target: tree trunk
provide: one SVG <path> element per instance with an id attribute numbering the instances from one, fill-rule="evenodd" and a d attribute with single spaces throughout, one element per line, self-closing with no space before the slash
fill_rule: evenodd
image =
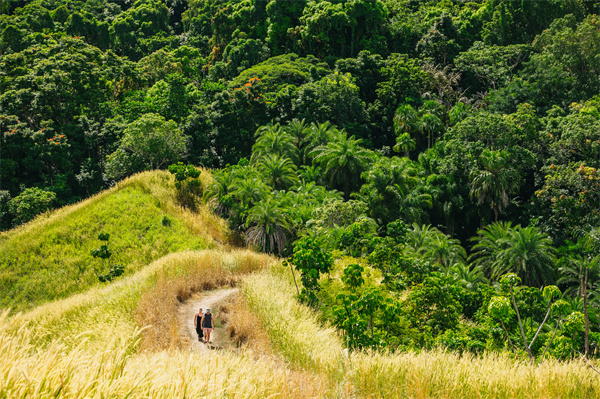
<path id="1" fill-rule="evenodd" d="M 294 282 L 296 287 L 298 296 L 300 295 L 299 293 L 299 289 L 297 284 L 295 276 L 294 269 L 293 265 L 290 262 L 290 267 L 293 277 Z"/>
<path id="2" fill-rule="evenodd" d="M 545 317 L 543 321 L 540 325 L 529 345 L 529 349 L 530 348 L 532 347 L 540 332 L 547 320 L 550 314 L 552 307 L 552 302 L 553 304 L 552 300 L 551 302 Z"/>
<path id="3" fill-rule="evenodd" d="M 509 334 L 502 320 L 503 319 L 499 319 L 502 326 L 502 327 L 506 333 L 509 343 L 510 344 L 514 354 L 516 355 L 516 351 L 513 344 L 511 339 L 510 338 Z"/>
<path id="4" fill-rule="evenodd" d="M 550 340 L 546 346 L 544 350 L 540 359 L 540 363 L 543 360 L 546 352 L 551 345 L 556 335 L 562 319 L 559 319 L 557 322 L 554 332 Z"/>
<path id="5" fill-rule="evenodd" d="M 528 344 L 523 325 L 521 320 L 519 311 L 517 306 L 512 287 L 510 287 L 510 291 L 512 300 L 516 313 L 518 322 L 523 340 L 525 348 L 526 348 L 530 361 L 533 362 L 533 356 Z"/>
<path id="6" fill-rule="evenodd" d="M 585 320 L 585 355 L 587 359 L 589 352 L 589 318 L 587 306 L 587 294 L 588 272 L 588 267 L 585 267 L 585 272 L 583 277 L 582 275 L 582 290 L 583 304 Z"/>

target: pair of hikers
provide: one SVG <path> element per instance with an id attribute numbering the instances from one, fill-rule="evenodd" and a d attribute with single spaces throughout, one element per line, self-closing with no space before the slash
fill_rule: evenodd
<path id="1" fill-rule="evenodd" d="M 210 311 L 210 307 L 206 309 L 206 313 L 203 313 L 202 308 L 200 308 L 198 313 L 195 315 L 194 322 L 199 341 L 206 343 L 211 343 L 210 338 L 211 333 L 214 329 L 214 317 Z"/>

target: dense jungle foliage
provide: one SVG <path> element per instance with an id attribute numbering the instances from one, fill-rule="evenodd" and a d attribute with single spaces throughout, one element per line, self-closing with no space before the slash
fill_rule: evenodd
<path id="1" fill-rule="evenodd" d="M 137 0 L 2 0 L 0 23 L 0 231 L 31 220 L 38 213 L 83 199 L 139 171 L 166 168 L 178 161 L 214 169 L 214 183 L 204 188 L 204 196 L 229 222 L 239 241 L 261 250 L 289 256 L 303 284 L 298 296 L 340 329 L 351 348 L 376 347 L 398 349 L 440 346 L 459 351 L 509 350 L 531 359 L 597 354 L 600 344 L 600 55 L 600 12 L 597 1 L 418 0 Z"/>

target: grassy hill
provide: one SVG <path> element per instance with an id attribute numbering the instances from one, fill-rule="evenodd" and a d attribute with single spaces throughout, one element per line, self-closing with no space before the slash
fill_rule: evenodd
<path id="1" fill-rule="evenodd" d="M 394 353 L 346 351 L 336 330 L 321 326 L 314 311 L 296 302 L 289 268 L 283 268 L 279 259 L 247 250 L 230 250 L 220 245 L 227 232 L 222 222 L 204 209 L 195 215 L 176 206 L 170 175 L 162 172 L 142 173 L 91 199 L 40 218 L 2 236 L 2 300 L 20 310 L 33 309 L 11 316 L 6 309 L 0 315 L 0 398 L 72 398 L 91 397 L 168 398 L 179 397 L 234 398 L 459 398 L 592 398 L 600 395 L 600 379 L 581 359 L 568 362 L 550 361 L 532 365 L 507 355 L 489 354 L 474 356 L 438 350 Z M 214 351 L 207 370 L 207 359 L 179 347 L 176 321 L 179 305 L 196 292 L 220 286 L 242 284 L 242 297 L 274 351 L 268 357 L 244 347 L 236 351 Z M 128 274 L 109 284 L 97 284 L 89 251 L 98 245 L 97 233 L 107 231 L 119 262 L 127 263 Z M 78 285 L 69 280 L 79 269 L 82 276 Z M 20 285 L 12 288 L 6 276 L 12 276 Z M 18 296 L 6 295 L 5 288 Z M 172 223 L 161 222 L 167 216 Z"/>
<path id="2" fill-rule="evenodd" d="M 169 253 L 187 250 L 196 250 L 215 247 L 218 243 L 225 241 L 227 232 L 225 223 L 202 207 L 197 215 L 181 208 L 176 204 L 173 177 L 163 170 L 138 174 L 95 196 L 74 205 L 41 215 L 31 222 L 10 231 L 0 234 L 0 309 L 10 308 L 14 311 L 30 309 L 43 303 L 84 291 L 99 283 L 95 272 L 104 272 L 106 268 L 102 261 L 91 256 L 90 251 L 104 243 L 98 240 L 99 233 L 110 234 L 109 247 L 112 252 L 111 262 L 125 264 L 125 275 L 131 275 L 145 265 Z M 206 180 L 211 178 L 207 172 L 200 176 Z"/>

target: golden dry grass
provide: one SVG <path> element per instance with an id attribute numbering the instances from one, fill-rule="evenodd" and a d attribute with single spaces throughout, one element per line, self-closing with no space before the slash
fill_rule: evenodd
<path id="1" fill-rule="evenodd" d="M 229 337 L 234 345 L 239 348 L 249 349 L 255 354 L 259 356 L 272 356 L 274 353 L 267 334 L 261 326 L 261 321 L 247 304 L 244 298 L 241 294 L 237 293 L 220 306 L 220 317 L 223 323 L 226 323 L 226 330 Z"/>
<path id="2" fill-rule="evenodd" d="M 35 344 L 37 336 L 33 330 L 24 328 L 17 334 L 7 333 L 6 314 L 0 320 L 0 398 L 177 398 L 192 397 L 215 398 L 323 398 L 320 379 L 293 373 L 268 360 L 251 359 L 243 354 L 220 353 L 212 356 L 209 368 L 205 359 L 186 352 L 177 351 L 133 354 L 133 349 L 136 345 L 136 334 L 124 341 L 116 340 L 107 342 L 104 350 L 90 351 L 82 346 L 67 348 L 56 341 L 41 352 Z"/>
<path id="3" fill-rule="evenodd" d="M 182 253 L 178 254 L 178 264 L 176 268 L 161 269 L 157 272 L 154 286 L 145 292 L 138 305 L 135 315 L 135 319 L 139 327 L 143 328 L 142 339 L 142 349 L 155 351 L 175 348 L 181 346 L 177 323 L 177 310 L 180 304 L 190 298 L 192 294 L 225 286 L 236 286 L 243 276 L 249 273 L 266 269 L 275 262 L 275 258 L 245 250 L 225 251 L 209 251 Z"/>
<path id="4" fill-rule="evenodd" d="M 295 290 L 280 267 L 269 272 L 251 276 L 245 282 L 242 291 L 267 332 L 274 347 L 281 356 L 293 366 L 305 370 L 315 370 L 328 376 L 328 393 L 345 396 L 349 394 L 369 398 L 553 398 L 600 398 L 600 376 L 580 361 L 563 362 L 547 361 L 538 366 L 515 360 L 510 356 L 491 353 L 479 357 L 442 351 L 428 351 L 403 353 L 357 352 L 347 354 L 333 330 L 319 325 L 314 315 L 306 308 L 293 300 Z"/>

